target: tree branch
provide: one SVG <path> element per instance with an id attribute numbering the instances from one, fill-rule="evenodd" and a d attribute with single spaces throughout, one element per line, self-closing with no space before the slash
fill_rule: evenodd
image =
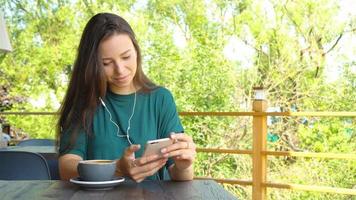
<path id="1" fill-rule="evenodd" d="M 307 41 L 307 39 L 303 33 L 300 27 L 293 18 L 290 13 L 287 7 L 286 8 L 287 3 L 283 5 L 283 7 L 287 16 L 292 22 L 295 26 L 298 32 L 301 34 L 305 41 Z"/>
<path id="2" fill-rule="evenodd" d="M 326 52 L 322 54 L 324 56 L 333 50 L 336 46 L 342 37 L 344 33 L 344 32 L 340 34 L 335 42 L 330 49 L 326 51 Z"/>
<path id="3" fill-rule="evenodd" d="M 263 50 L 258 48 L 251 44 L 246 41 L 248 40 L 241 39 L 242 43 L 243 42 L 248 46 L 252 47 L 254 50 L 263 54 L 266 56 L 268 56 L 270 55 L 264 52 L 263 51 Z"/>
<path id="4" fill-rule="evenodd" d="M 29 13 L 31 13 L 23 7 L 20 1 L 16 0 L 12 1 L 12 2 L 16 4 L 14 5 L 17 5 L 20 9 L 21 10 L 28 14 Z"/>
<path id="5" fill-rule="evenodd" d="M 337 45 L 343 36 L 345 34 L 343 33 L 354 32 L 356 31 L 356 28 L 354 28 L 350 30 L 345 30 L 344 32 L 340 33 L 340 34 L 335 42 L 330 49 L 326 51 L 326 52 L 322 54 L 323 56 L 327 54 L 333 50 Z"/>

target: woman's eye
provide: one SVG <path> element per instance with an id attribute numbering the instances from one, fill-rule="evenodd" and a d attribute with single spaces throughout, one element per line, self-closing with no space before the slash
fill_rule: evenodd
<path id="1" fill-rule="evenodd" d="M 130 58 L 130 56 L 127 56 L 123 57 L 124 60 L 126 60 Z"/>
<path id="2" fill-rule="evenodd" d="M 104 66 L 107 66 L 111 64 L 111 62 L 107 62 L 109 63 L 103 63 Z"/>

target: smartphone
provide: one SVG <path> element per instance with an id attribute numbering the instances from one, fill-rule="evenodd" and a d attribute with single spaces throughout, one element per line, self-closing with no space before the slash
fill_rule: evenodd
<path id="1" fill-rule="evenodd" d="M 147 141 L 144 151 L 143 156 L 158 155 L 162 155 L 161 153 L 161 149 L 170 145 L 173 144 L 173 140 L 169 138 L 162 138 L 164 139 L 151 140 Z"/>

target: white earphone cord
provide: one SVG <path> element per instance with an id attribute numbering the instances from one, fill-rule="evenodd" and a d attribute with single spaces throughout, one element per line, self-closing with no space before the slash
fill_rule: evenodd
<path id="1" fill-rule="evenodd" d="M 116 127 L 117 129 L 117 136 L 120 137 L 126 137 L 128 141 L 130 144 L 131 145 L 133 144 L 130 139 L 129 135 L 129 131 L 131 127 L 131 120 L 134 115 L 136 103 L 136 97 L 137 95 L 135 90 L 134 97 L 134 102 L 131 115 L 128 120 L 128 127 L 125 135 L 121 134 L 120 133 L 120 129 L 117 123 L 116 123 L 112 120 L 112 116 L 111 112 L 110 112 L 101 98 L 100 99 L 101 102 L 104 107 L 109 114 L 110 120 Z"/>
<path id="2" fill-rule="evenodd" d="M 129 136 L 129 131 L 131 127 L 131 120 L 133 116 L 135 111 L 136 101 L 136 91 L 135 93 L 134 100 L 134 104 L 133 106 L 131 115 L 128 120 L 128 127 L 126 133 L 128 134 L 124 135 L 120 135 L 119 132 L 120 128 L 119 128 L 118 124 L 113 121 L 112 118 L 111 112 L 110 112 L 101 98 L 100 99 L 101 102 L 104 107 L 109 114 L 110 118 L 110 120 L 117 128 L 117 136 L 120 137 L 126 137 L 128 141 L 130 144 L 131 145 L 133 144 L 130 139 Z M 160 179 L 161 181 L 161 178 L 158 173 L 157 171 L 155 174 L 155 175 L 159 181 Z"/>

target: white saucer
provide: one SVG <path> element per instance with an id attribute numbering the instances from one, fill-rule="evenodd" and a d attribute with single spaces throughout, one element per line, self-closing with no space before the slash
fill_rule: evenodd
<path id="1" fill-rule="evenodd" d="M 75 178 L 70 179 L 70 182 L 75 184 L 83 188 L 83 189 L 92 190 L 108 190 L 113 188 L 113 187 L 118 185 L 125 180 L 123 177 L 116 177 L 112 180 L 108 181 L 81 181 L 79 177 Z"/>

